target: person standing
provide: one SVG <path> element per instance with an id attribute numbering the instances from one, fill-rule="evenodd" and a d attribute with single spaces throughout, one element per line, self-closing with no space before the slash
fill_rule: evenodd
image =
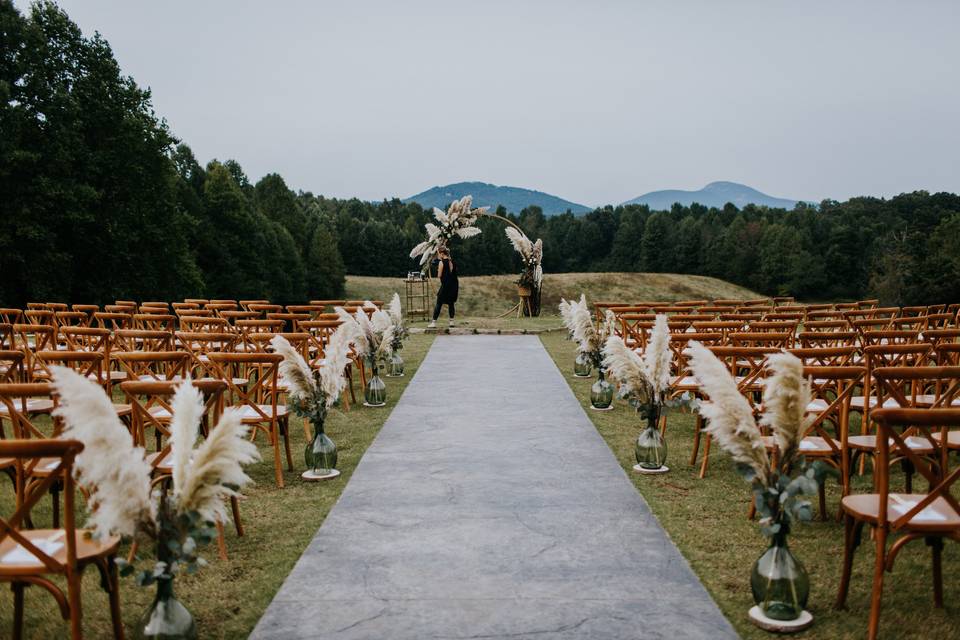
<path id="1" fill-rule="evenodd" d="M 433 318 L 428 327 L 435 328 L 442 306 L 447 304 L 449 316 L 449 326 L 454 327 L 455 307 L 459 292 L 459 283 L 455 264 L 447 247 L 442 247 L 438 252 L 439 257 L 438 264 L 438 278 L 440 282 L 433 314 Z"/>

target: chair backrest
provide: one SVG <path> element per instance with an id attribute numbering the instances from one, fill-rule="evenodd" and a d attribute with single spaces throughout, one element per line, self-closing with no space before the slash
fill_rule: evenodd
<path id="1" fill-rule="evenodd" d="M 835 455 L 839 455 L 848 435 L 850 406 L 850 402 L 855 390 L 863 386 L 866 373 L 865 366 L 804 366 L 803 376 L 809 380 L 811 388 L 811 395 L 815 402 L 812 407 L 808 407 L 808 415 L 812 414 L 805 436 L 815 435 L 821 437 Z M 834 434 L 828 432 L 827 426 L 833 426 Z"/>
<path id="2" fill-rule="evenodd" d="M 83 449 L 83 444 L 75 440 L 43 439 L 39 440 L 22 440 L 0 441 L 0 457 L 13 458 L 15 462 L 16 476 L 16 508 L 9 517 L 0 516 L 0 546 L 10 539 L 24 554 L 23 560 L 16 563 L 5 563 L 4 572 L 7 576 L 31 576 L 40 573 L 51 573 L 67 575 L 71 583 L 77 571 L 77 540 L 74 497 L 75 485 L 72 469 L 76 457 Z M 58 553 L 40 548 L 21 532 L 32 527 L 28 526 L 30 510 L 58 484 L 62 482 L 64 501 L 64 539 L 65 553 L 64 560 L 57 560 Z M 34 470 L 42 461 L 46 466 L 44 474 L 29 482 Z"/>
<path id="3" fill-rule="evenodd" d="M 850 346 L 859 347 L 858 336 L 855 331 L 800 331 L 796 337 L 796 341 L 801 348 L 830 347 L 839 347 Z"/>
<path id="4" fill-rule="evenodd" d="M 55 351 L 38 351 L 35 355 L 38 368 L 34 373 L 34 379 L 51 379 L 52 375 L 49 367 L 54 365 L 65 366 L 103 386 L 108 386 L 109 378 L 106 371 L 106 352 L 92 351 L 77 351 L 57 350 Z"/>
<path id="5" fill-rule="evenodd" d="M 116 364 L 121 371 L 125 372 L 128 381 L 164 382 L 178 380 L 186 377 L 192 361 L 190 354 L 183 351 L 136 351 L 132 352 L 111 352 L 111 362 Z"/>
<path id="6" fill-rule="evenodd" d="M 88 351 L 105 353 L 109 353 L 111 345 L 112 333 L 110 330 L 96 327 L 63 327 L 60 331 L 60 335 L 69 350 L 78 351 Z"/>
<path id="7" fill-rule="evenodd" d="M 8 323 L 0 323 L 0 349 L 13 349 L 15 345 L 13 325 Z"/>
<path id="8" fill-rule="evenodd" d="M 901 366 L 897 367 L 880 367 L 870 370 L 875 383 L 877 407 L 922 408 L 949 408 L 960 396 L 960 367 L 948 366 Z"/>
<path id="9" fill-rule="evenodd" d="M 176 327 L 177 316 L 166 313 L 165 309 L 162 313 L 140 313 L 133 316 L 133 324 L 136 329 L 159 331 L 174 331 Z"/>
<path id="10" fill-rule="evenodd" d="M 23 310 L 16 308 L 0 308 L 0 322 L 11 325 L 23 323 Z"/>
<path id="11" fill-rule="evenodd" d="M 859 351 L 856 346 L 852 346 L 791 348 L 787 351 L 800 359 L 805 365 L 825 367 L 842 367 L 854 365 L 856 355 Z"/>
<path id="12" fill-rule="evenodd" d="M 12 434 L 14 439 L 44 439 L 50 437 L 57 437 L 62 429 L 62 422 L 56 418 L 53 423 L 53 430 L 51 434 L 45 433 L 39 422 L 35 421 L 35 416 L 48 415 L 57 405 L 57 399 L 54 395 L 52 384 L 44 383 L 1 383 L 0 388 L 0 405 L 5 409 L 4 418 L 12 424 Z M 43 411 L 37 411 L 38 406 L 43 406 Z"/>
<path id="13" fill-rule="evenodd" d="M 191 356 L 193 363 L 193 371 L 198 374 L 193 377 L 203 377 L 208 376 L 217 377 L 216 372 L 210 368 L 209 355 L 213 353 L 226 352 L 233 352 L 239 339 L 239 335 L 235 333 L 194 332 L 178 331 L 175 335 L 180 348 Z"/>
<path id="14" fill-rule="evenodd" d="M 180 316 L 180 327 L 182 331 L 189 332 L 206 332 L 221 333 L 230 331 L 230 325 L 228 321 L 220 317 L 214 316 L 207 317 L 195 316 Z"/>
<path id="15" fill-rule="evenodd" d="M 960 505 L 954 488 L 960 476 L 960 469 L 954 456 L 948 456 L 949 432 L 960 428 L 960 409 L 949 408 L 918 409 L 914 408 L 889 408 L 874 410 L 872 417 L 878 426 L 877 457 L 875 465 L 876 489 L 879 500 L 879 524 L 886 528 L 891 510 L 895 516 L 889 526 L 892 531 L 909 530 L 912 524 L 922 524 L 925 532 L 938 531 L 952 531 L 960 534 L 960 526 L 948 522 L 960 518 Z M 891 464 L 894 457 L 907 459 L 918 473 L 928 481 L 930 490 L 909 500 L 891 494 L 889 480 Z M 908 437 L 919 438 L 934 451 L 932 455 L 919 455 L 905 442 Z M 939 432 L 939 438 L 932 437 Z"/>
<path id="16" fill-rule="evenodd" d="M 278 383 L 279 364 L 283 359 L 282 355 L 271 353 L 208 353 L 211 377 L 227 382 L 229 394 L 245 411 L 245 419 L 254 421 L 275 423 L 278 416 L 277 408 L 279 392 Z M 246 380 L 245 384 L 239 385 L 236 380 Z"/>
<path id="17" fill-rule="evenodd" d="M 144 446 L 146 441 L 145 434 L 147 429 L 154 429 L 156 433 L 167 439 L 156 457 L 151 460 L 151 466 L 155 468 L 161 464 L 170 450 L 169 429 L 173 415 L 172 398 L 181 382 L 169 381 L 127 381 L 121 383 L 120 387 L 132 409 L 134 436 L 135 443 Z M 227 383 L 220 380 L 197 380 L 190 383 L 203 394 L 204 402 L 202 417 L 204 421 L 211 420 L 215 422 L 223 411 L 223 394 L 227 388 Z"/>
<path id="18" fill-rule="evenodd" d="M 25 355 L 23 351 L 19 350 L 4 349 L 0 351 L 0 383 L 16 383 L 23 382 L 24 374 L 24 364 Z"/>
<path id="19" fill-rule="evenodd" d="M 746 332 L 736 332 L 728 335 L 728 339 L 731 346 L 740 347 L 772 347 L 780 349 L 789 348 L 793 346 L 793 341 L 794 333 L 791 331 L 785 332 L 763 331 L 759 332 L 751 331 Z"/>
<path id="20" fill-rule="evenodd" d="M 113 332 L 113 342 L 112 349 L 128 352 L 137 351 L 149 352 L 162 351 L 169 351 L 173 349 L 173 332 L 135 329 L 125 329 Z"/>
<path id="21" fill-rule="evenodd" d="M 116 311 L 104 311 L 93 313 L 93 321 L 96 326 L 113 330 L 122 329 L 128 329 L 132 328 L 132 313 Z M 110 306 L 106 304 L 105 309 Z"/>
<path id="22" fill-rule="evenodd" d="M 244 310 L 245 311 L 235 310 L 226 310 L 219 312 L 220 317 L 221 317 L 228 321 L 231 325 L 235 326 L 238 321 L 259 319 L 261 314 L 259 312 Z"/>
<path id="23" fill-rule="evenodd" d="M 57 311 L 55 314 L 55 320 L 58 326 L 62 328 L 67 327 L 82 327 L 89 326 L 91 319 L 90 315 L 81 311 Z"/>
<path id="24" fill-rule="evenodd" d="M 299 331 L 298 323 L 304 321 L 308 321 L 312 319 L 311 313 L 299 313 L 277 312 L 275 313 L 267 313 L 266 315 L 267 319 L 276 320 L 281 320 L 284 324 L 284 331 L 291 332 L 295 332 Z"/>

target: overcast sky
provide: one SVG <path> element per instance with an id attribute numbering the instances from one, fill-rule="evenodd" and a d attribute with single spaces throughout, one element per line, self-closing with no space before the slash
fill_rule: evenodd
<path id="1" fill-rule="evenodd" d="M 744 182 L 772 195 L 815 200 L 867 194 L 885 196 L 916 189 L 960 191 L 960 37 L 960 3 L 955 0 L 657 1 L 426 1 L 59 0 L 87 35 L 99 30 L 111 44 L 123 71 L 152 89 L 155 109 L 204 164 L 213 158 L 238 160 L 252 179 L 278 171 L 292 188 L 338 197 L 405 197 L 435 185 L 470 179 L 543 190 L 589 206 L 620 202 L 648 191 L 669 188 L 695 189 L 717 179 Z"/>

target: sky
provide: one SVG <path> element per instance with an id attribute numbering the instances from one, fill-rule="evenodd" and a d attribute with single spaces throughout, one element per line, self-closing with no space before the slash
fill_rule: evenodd
<path id="1" fill-rule="evenodd" d="M 406 197 L 436 185 L 474 180 L 541 190 L 589 206 L 615 204 L 655 189 L 696 189 L 714 180 L 740 181 L 775 196 L 817 201 L 862 195 L 889 196 L 918 189 L 960 192 L 960 40 L 955 33 L 960 7 L 956 0 L 803 0 L 622 0 L 483 0 L 352 0 L 59 0 L 60 5 L 88 36 L 98 30 L 110 43 L 124 73 L 152 90 L 155 109 L 201 161 L 235 158 L 253 181 L 270 172 L 280 173 L 291 187 L 333 197 Z"/>

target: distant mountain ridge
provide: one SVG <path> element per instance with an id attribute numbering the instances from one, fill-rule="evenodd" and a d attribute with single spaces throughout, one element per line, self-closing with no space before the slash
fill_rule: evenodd
<path id="1" fill-rule="evenodd" d="M 645 204 L 652 210 L 669 210 L 675 202 L 687 206 L 695 202 L 708 207 L 722 208 L 729 202 L 740 208 L 750 204 L 775 208 L 793 209 L 798 200 L 774 197 L 742 184 L 725 181 L 717 181 L 709 184 L 697 191 L 677 190 L 663 190 L 650 192 L 622 203 L 623 204 Z"/>
<path id="2" fill-rule="evenodd" d="M 510 186 L 502 186 L 481 182 L 463 182 L 440 186 L 436 186 L 423 192 L 402 200 L 404 203 L 415 202 L 426 208 L 435 207 L 446 209 L 450 202 L 471 194 L 474 207 L 489 206 L 492 212 L 500 204 L 508 211 L 517 214 L 523 209 L 529 206 L 539 206 L 545 215 L 555 215 L 564 213 L 568 210 L 575 214 L 586 213 L 594 209 L 543 192 Z"/>

